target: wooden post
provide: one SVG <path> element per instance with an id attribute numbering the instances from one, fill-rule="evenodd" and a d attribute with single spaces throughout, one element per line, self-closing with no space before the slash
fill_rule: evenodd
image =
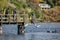
<path id="1" fill-rule="evenodd" d="M 2 26 L 0 21 L 0 35 L 2 35 Z"/>
<path id="2" fill-rule="evenodd" d="M 23 18 L 20 18 L 20 22 L 18 24 L 18 34 L 24 34 L 24 27 L 25 29 L 24 24 Z"/>
<path id="3" fill-rule="evenodd" d="M 18 24 L 18 36 L 20 34 L 24 34 L 24 28 L 25 30 L 24 23 L 25 22 L 21 22 L 19 23 Z"/>

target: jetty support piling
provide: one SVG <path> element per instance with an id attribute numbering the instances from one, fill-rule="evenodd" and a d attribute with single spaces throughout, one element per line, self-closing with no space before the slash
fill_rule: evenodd
<path id="1" fill-rule="evenodd" d="M 20 34 L 24 34 L 24 30 L 25 26 L 24 28 L 24 22 L 20 22 L 19 24 L 18 22 L 18 36 Z"/>
<path id="2" fill-rule="evenodd" d="M 0 35 L 2 35 L 2 25 L 0 21 Z"/>

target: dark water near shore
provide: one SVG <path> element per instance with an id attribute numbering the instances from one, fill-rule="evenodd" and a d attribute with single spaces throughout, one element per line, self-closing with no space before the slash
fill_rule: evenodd
<path id="1" fill-rule="evenodd" d="M 3 35 L 0 36 L 0 40 L 60 40 L 60 23 L 42 23 L 30 24 L 31 23 L 25 25 L 25 34 L 23 35 L 18 35 L 17 32 L 17 24 L 15 25 L 10 24 L 12 25 L 2 25 L 3 31 Z M 57 33 L 47 33 L 47 30 L 52 32 L 53 30 L 57 30 Z"/>

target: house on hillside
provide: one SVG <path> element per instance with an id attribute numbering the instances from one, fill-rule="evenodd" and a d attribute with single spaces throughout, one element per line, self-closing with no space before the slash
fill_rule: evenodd
<path id="1" fill-rule="evenodd" d="M 48 4 L 43 3 L 39 3 L 39 5 L 41 8 L 41 10 L 50 9 L 52 7 Z"/>
<path id="2" fill-rule="evenodd" d="M 45 1 L 41 1 L 35 0 L 30 0 L 31 3 L 33 3 L 41 8 L 41 10 L 50 9 L 52 7 L 50 5 L 45 3 Z"/>

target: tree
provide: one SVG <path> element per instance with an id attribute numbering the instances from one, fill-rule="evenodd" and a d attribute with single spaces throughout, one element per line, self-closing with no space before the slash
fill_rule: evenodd
<path id="1" fill-rule="evenodd" d="M 38 0 L 38 2 L 44 2 L 44 0 Z"/>
<path id="2" fill-rule="evenodd" d="M 60 0 L 44 0 L 50 5 L 52 6 L 50 7 L 58 6 L 59 4 L 59 2 Z"/>
<path id="3" fill-rule="evenodd" d="M 58 1 L 57 5 L 60 6 L 60 1 Z"/>
<path id="4" fill-rule="evenodd" d="M 8 5 L 8 1 L 6 0 L 0 0 L 0 9 L 4 8 L 2 7 L 7 7 Z"/>

